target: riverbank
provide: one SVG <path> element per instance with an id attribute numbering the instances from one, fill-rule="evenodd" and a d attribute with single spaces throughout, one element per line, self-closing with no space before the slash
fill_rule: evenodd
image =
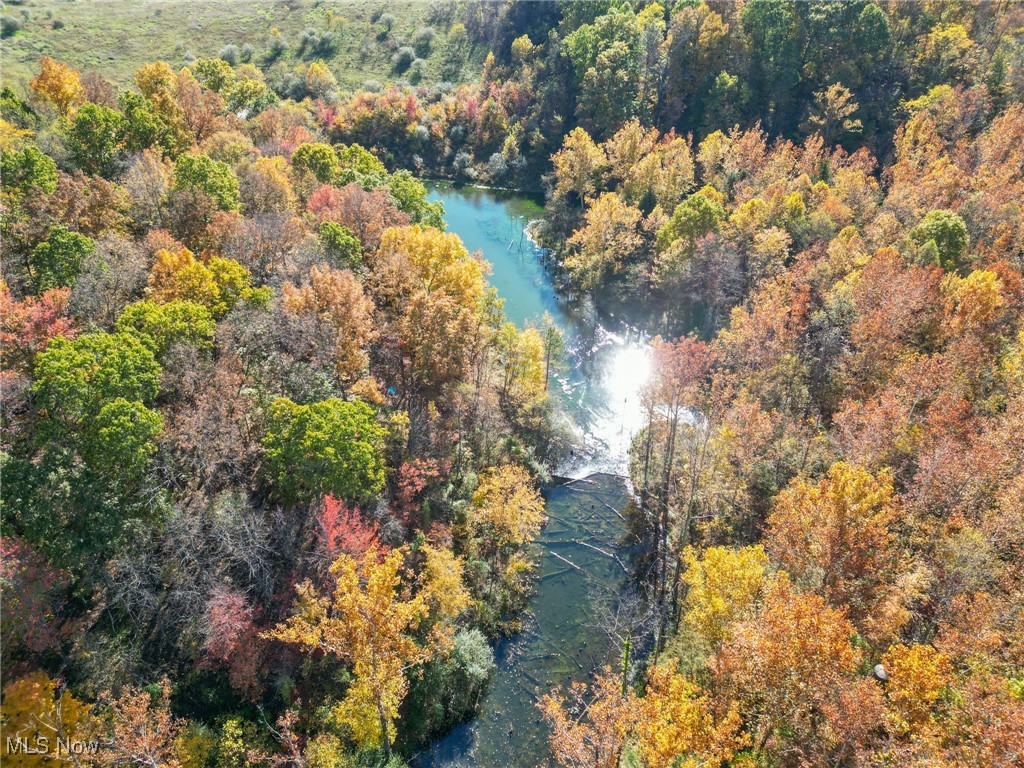
<path id="1" fill-rule="evenodd" d="M 553 389 L 577 434 L 577 445 L 564 465 L 554 470 L 565 479 L 544 489 L 548 521 L 537 542 L 537 587 L 521 632 L 501 642 L 496 649 L 497 670 L 477 718 L 458 727 L 415 757 L 415 764 L 424 768 L 512 767 L 532 768 L 548 760 L 547 730 L 535 705 L 539 696 L 576 681 L 586 681 L 605 666 L 621 663 L 621 640 L 601 617 L 614 612 L 625 581 L 629 552 L 623 511 L 631 500 L 626 478 L 630 440 L 643 421 L 639 393 L 648 373 L 646 338 L 626 325 L 606 327 L 592 310 L 559 297 L 544 263 L 543 252 L 525 233 L 525 226 L 543 212 L 536 200 L 505 191 L 436 183 L 429 186 L 431 200 L 444 202 L 449 231 L 459 235 L 469 250 L 479 250 L 493 268 L 489 279 L 505 303 L 505 315 L 518 325 L 539 321 L 546 312 L 566 337 L 566 366 Z"/>
<path id="2" fill-rule="evenodd" d="M 535 705 L 541 695 L 576 681 L 587 681 L 605 665 L 616 665 L 621 651 L 616 640 L 602 625 L 602 605 L 613 603 L 623 583 L 625 555 L 622 545 L 623 522 L 619 511 L 630 499 L 623 479 L 615 475 L 599 474 L 545 489 L 548 521 L 538 540 L 537 589 L 521 632 L 501 642 L 495 650 L 497 670 L 477 718 L 460 726 L 417 756 L 413 763 L 423 768 L 468 768 L 472 766 L 491 768 L 533 768 L 548 761 L 547 730 Z"/>

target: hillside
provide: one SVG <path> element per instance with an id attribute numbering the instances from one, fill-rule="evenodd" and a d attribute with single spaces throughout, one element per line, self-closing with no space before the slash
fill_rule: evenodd
<path id="1" fill-rule="evenodd" d="M 3 84 L 25 85 L 37 67 L 39 58 L 46 55 L 63 60 L 82 71 L 99 71 L 116 86 L 128 85 L 135 70 L 143 64 L 160 58 L 177 69 L 197 58 L 217 56 L 227 46 L 237 46 L 238 61 L 249 60 L 270 72 L 292 70 L 319 58 L 328 63 L 342 89 L 353 90 L 373 81 L 383 83 L 410 78 L 413 72 L 397 69 L 392 59 L 401 46 L 413 46 L 423 61 L 421 83 L 474 78 L 487 51 L 476 49 L 457 34 L 450 40 L 449 33 L 456 21 L 454 4 L 360 0 L 335 5 L 314 0 L 213 0 L 201 3 L 184 0 L 101 0 L 97 2 L 58 0 L 29 0 L 5 3 L 3 17 L 15 20 L 20 29 L 4 34 Z"/>

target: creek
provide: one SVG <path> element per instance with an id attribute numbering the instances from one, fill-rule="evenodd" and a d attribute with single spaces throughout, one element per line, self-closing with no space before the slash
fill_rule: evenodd
<path id="1" fill-rule="evenodd" d="M 598 603 L 615 601 L 625 582 L 628 548 L 623 511 L 628 503 L 628 451 L 631 439 L 644 423 L 639 393 L 650 371 L 645 339 L 624 322 L 599 318 L 593 308 L 577 302 L 570 303 L 558 294 L 543 261 L 544 252 L 529 239 L 526 226 L 543 213 L 538 201 L 522 194 L 488 189 L 431 184 L 430 199 L 443 201 L 448 230 L 458 234 L 470 252 L 479 250 L 493 269 L 489 279 L 503 300 L 506 317 L 521 327 L 527 322 L 539 323 L 545 311 L 562 330 L 566 343 L 565 368 L 551 384 L 576 435 L 574 452 L 563 466 L 556 468 L 557 481 L 544 489 L 548 521 L 537 541 L 539 557 L 537 587 L 521 632 L 501 642 L 495 650 L 497 668 L 478 717 L 459 726 L 418 755 L 414 763 L 423 768 L 532 768 L 550 762 L 546 729 L 536 705 L 539 696 L 576 681 L 588 681 L 606 665 L 619 667 L 619 651 L 598 620 Z"/>

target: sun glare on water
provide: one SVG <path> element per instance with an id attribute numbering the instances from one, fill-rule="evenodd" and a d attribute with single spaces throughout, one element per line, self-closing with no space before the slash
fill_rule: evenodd
<path id="1" fill-rule="evenodd" d="M 609 365 L 606 386 L 611 396 L 620 396 L 627 404 L 633 402 L 639 407 L 640 393 L 648 381 L 651 373 L 650 351 L 648 345 L 633 342 L 621 345 L 614 353 Z"/>
<path id="2" fill-rule="evenodd" d="M 625 474 L 628 467 L 628 456 L 632 438 L 644 426 L 644 413 L 641 394 L 651 375 L 651 363 L 649 347 L 646 343 L 638 340 L 626 341 L 616 337 L 598 353 L 604 360 L 599 378 L 600 394 L 595 400 L 596 420 L 591 423 L 586 441 L 598 454 L 593 463 L 587 463 L 580 471 L 592 469 Z"/>

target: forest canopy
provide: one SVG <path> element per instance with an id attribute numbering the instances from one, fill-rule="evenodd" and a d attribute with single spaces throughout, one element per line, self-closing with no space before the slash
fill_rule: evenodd
<path id="1" fill-rule="evenodd" d="M 466 249 L 425 178 L 544 192 L 543 217 L 529 228 L 565 306 L 624 322 L 651 338 L 642 423 L 626 456 L 632 505 L 617 512 L 634 547 L 626 570 L 647 616 L 610 665 L 583 683 L 543 691 L 536 715 L 548 725 L 552 760 L 564 767 L 1019 766 L 1024 750 L 1024 7 L 1016 3 L 735 0 L 436 3 L 336 10 L 296 0 L 273 10 L 302 33 L 268 27 L 256 39 L 103 69 L 66 42 L 64 15 L 30 0 L 3 8 L 4 44 L 51 32 L 31 77 L 6 79 L 0 92 L 1 402 L 2 757 L 13 765 L 146 765 L 173 768 L 396 766 L 478 710 L 495 665 L 494 643 L 524 626 L 547 512 L 542 489 L 576 448 L 556 382 L 572 354 L 551 318 L 511 323 L 482 254 Z M 23 755 L 15 737 L 73 738 L 94 746 L 84 755 Z M 387 82 L 355 82 L 359 66 L 386 70 Z M 224 23 L 202 9 L 197 25 Z"/>

